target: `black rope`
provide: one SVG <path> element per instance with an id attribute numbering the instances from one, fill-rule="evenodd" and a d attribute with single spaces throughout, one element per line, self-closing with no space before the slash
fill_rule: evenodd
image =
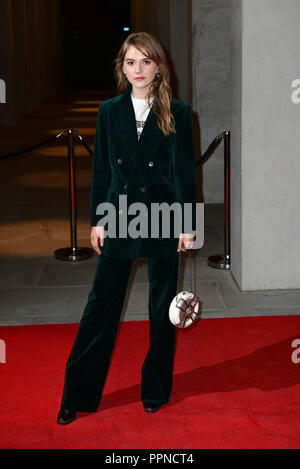
<path id="1" fill-rule="evenodd" d="M 214 150 L 218 147 L 222 140 L 224 135 L 224 133 L 220 133 L 222 134 L 217 135 L 205 152 L 196 162 L 196 167 L 200 164 L 211 155 Z"/>
<path id="2" fill-rule="evenodd" d="M 61 132 L 55 136 L 48 139 L 44 141 L 30 147 L 26 149 L 21 150 L 14 152 L 8 154 L 0 155 L 0 159 L 2 159 L 7 158 L 12 156 L 16 156 L 20 154 L 29 152 L 33 150 L 49 143 L 57 139 L 63 134 L 67 131 L 63 131 Z"/>
<path id="3" fill-rule="evenodd" d="M 77 134 L 77 138 L 78 137 L 80 142 L 86 149 L 90 154 L 92 157 L 93 152 L 92 150 L 87 143 L 80 134 Z"/>
<path id="4" fill-rule="evenodd" d="M 68 133 L 65 129 L 55 136 L 48 139 L 44 141 L 25 149 L 14 152 L 8 154 L 0 155 L 0 159 L 4 159 L 10 157 L 29 152 L 40 147 L 49 143 L 61 137 L 61 135 Z M 200 164 L 204 162 L 204 160 L 208 158 L 221 142 L 224 136 L 224 132 L 215 137 L 215 138 L 209 146 L 205 152 L 196 162 L 196 168 Z M 76 131 L 72 132 L 77 136 L 80 142 L 86 149 L 91 156 L 93 155 L 93 151 L 88 144 L 84 138 Z"/>

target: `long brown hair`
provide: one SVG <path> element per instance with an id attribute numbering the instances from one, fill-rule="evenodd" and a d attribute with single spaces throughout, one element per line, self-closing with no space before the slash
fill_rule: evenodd
<path id="1" fill-rule="evenodd" d="M 171 112 L 171 108 L 170 103 L 172 95 L 172 91 L 170 85 L 170 73 L 166 55 L 160 42 L 152 35 L 146 32 L 137 32 L 127 36 L 120 49 L 116 59 L 114 61 L 115 66 L 114 73 L 116 80 L 118 93 L 124 93 L 131 85 L 122 70 L 123 64 L 128 47 L 132 45 L 141 52 L 158 65 L 158 75 L 156 75 L 149 88 L 146 98 L 149 104 L 149 99 L 153 98 L 152 108 L 157 117 L 157 124 L 166 136 L 172 133 L 176 134 L 174 117 Z"/>

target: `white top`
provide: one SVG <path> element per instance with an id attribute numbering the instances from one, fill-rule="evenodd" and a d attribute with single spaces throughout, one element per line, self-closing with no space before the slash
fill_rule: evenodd
<path id="1" fill-rule="evenodd" d="M 148 105 L 147 100 L 133 97 L 131 93 L 131 97 L 135 113 L 136 122 L 138 138 L 139 140 L 142 131 L 145 124 L 145 122 L 150 111 L 150 108 Z M 153 101 L 153 97 L 151 97 L 150 101 L 150 105 L 151 107 L 151 105 Z"/>

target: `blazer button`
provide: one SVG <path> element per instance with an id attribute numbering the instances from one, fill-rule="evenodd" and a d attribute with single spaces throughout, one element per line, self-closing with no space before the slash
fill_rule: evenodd
<path id="1" fill-rule="evenodd" d="M 123 185 L 123 188 L 126 189 L 127 189 L 127 184 Z"/>
<path id="2" fill-rule="evenodd" d="M 119 158 L 118 157 L 117 162 L 119 165 L 122 164 L 122 160 L 123 159 Z"/>
<path id="3" fill-rule="evenodd" d="M 151 167 L 155 166 L 154 165 L 153 161 L 149 161 L 148 165 Z"/>
<path id="4" fill-rule="evenodd" d="M 146 190 L 146 187 L 142 186 L 141 188 L 140 186 L 140 190 L 143 192 L 147 191 Z"/>

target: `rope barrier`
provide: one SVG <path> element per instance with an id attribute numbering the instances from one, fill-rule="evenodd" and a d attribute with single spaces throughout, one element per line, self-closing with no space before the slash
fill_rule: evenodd
<path id="1" fill-rule="evenodd" d="M 221 142 L 223 138 L 224 133 L 220 133 L 220 134 L 216 136 L 202 156 L 198 158 L 198 159 L 196 162 L 196 166 L 197 166 L 205 161 L 213 152 L 219 145 Z"/>
<path id="2" fill-rule="evenodd" d="M 29 152 L 44 145 L 46 145 L 51 142 L 59 138 L 61 138 L 59 137 L 67 132 L 65 131 L 61 131 L 60 133 L 55 136 L 48 139 L 30 147 L 26 149 L 21 150 L 14 152 L 8 154 L 0 155 L 0 159 L 8 158 L 9 157 L 13 156 L 17 156 L 17 155 Z"/>
<path id="3" fill-rule="evenodd" d="M 93 152 L 87 143 L 80 134 L 77 134 L 77 136 L 80 142 L 86 149 L 90 154 L 92 157 Z"/>
<path id="4" fill-rule="evenodd" d="M 0 160 L 26 153 L 38 148 L 58 139 L 63 135 L 67 135 L 68 141 L 69 182 L 70 217 L 71 247 L 57 249 L 55 252 L 55 257 L 61 260 L 74 261 L 86 259 L 94 254 L 93 249 L 82 247 L 84 248 L 77 247 L 76 224 L 76 199 L 75 176 L 74 153 L 74 135 L 78 138 L 80 142 L 92 157 L 93 151 L 83 137 L 79 134 L 77 130 L 68 129 L 60 132 L 55 136 L 23 150 L 18 151 L 2 155 L 0 155 Z M 196 162 L 196 167 L 205 162 L 224 139 L 224 251 L 224 255 L 219 255 L 209 256 L 208 261 L 208 265 L 215 268 L 226 269 L 230 269 L 230 131 L 224 131 L 216 136 L 204 153 L 200 156 Z"/>
<path id="5" fill-rule="evenodd" d="M 2 155 L 0 155 L 0 159 L 4 159 L 10 157 L 15 156 L 32 151 L 40 147 L 48 144 L 53 141 L 58 139 L 63 135 L 67 135 L 70 130 L 69 128 L 68 130 L 64 130 L 58 133 L 57 135 L 39 143 L 25 149 L 10 153 Z M 219 145 L 223 139 L 224 133 L 219 133 L 211 143 L 205 152 L 196 162 L 196 166 L 202 164 L 214 151 Z M 72 130 L 74 136 L 78 138 L 80 143 L 82 144 L 92 157 L 93 151 L 90 147 L 86 141 L 76 130 L 74 131 Z"/>

